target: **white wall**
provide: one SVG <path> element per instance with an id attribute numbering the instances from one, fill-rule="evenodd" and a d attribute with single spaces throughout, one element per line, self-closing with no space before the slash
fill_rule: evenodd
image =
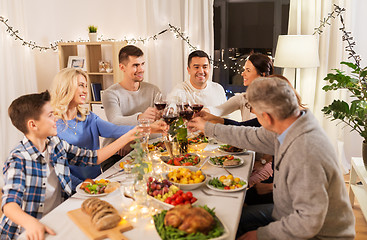
<path id="1" fill-rule="evenodd" d="M 40 45 L 46 45 L 56 40 L 69 40 L 88 39 L 87 25 L 98 25 L 98 35 L 102 34 L 106 38 L 122 39 L 126 37 L 144 37 L 151 36 L 168 27 L 168 23 L 186 29 L 191 29 L 187 34 L 194 46 L 198 46 L 209 53 L 213 52 L 213 38 L 210 27 L 206 27 L 202 22 L 212 23 L 212 0 L 202 0 L 196 2 L 177 0 L 157 0 L 153 1 L 137 0 L 112 0 L 108 1 L 90 0 L 66 0 L 60 1 L 38 0 L 24 1 L 26 18 L 29 36 L 31 40 L 35 41 Z M 147 66 L 145 77 L 146 81 L 154 83 L 164 92 L 168 92 L 178 81 L 182 81 L 186 76 L 185 64 L 188 53 L 188 46 L 180 39 L 176 39 L 172 33 L 168 32 L 159 37 L 156 41 L 150 42 L 145 46 L 137 44 L 144 50 Z M 50 51 L 44 52 L 34 51 L 39 92 L 48 89 L 54 76 L 59 70 L 58 53 Z M 157 60 L 163 56 L 172 61 L 166 63 Z M 179 50 L 185 52 L 183 59 L 174 52 Z M 154 75 L 148 73 L 150 69 L 154 69 Z M 205 40 L 209 44 L 202 44 Z M 204 25 L 206 30 L 201 29 Z"/>

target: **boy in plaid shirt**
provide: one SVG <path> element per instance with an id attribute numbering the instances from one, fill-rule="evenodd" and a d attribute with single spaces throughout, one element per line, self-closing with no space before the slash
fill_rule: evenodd
<path id="1" fill-rule="evenodd" d="M 47 91 L 39 94 L 24 95 L 13 101 L 8 110 L 8 114 L 14 126 L 25 134 L 24 138 L 16 148 L 11 152 L 9 157 L 4 164 L 3 171 L 5 182 L 2 199 L 2 209 L 4 214 L 1 219 L 0 228 L 0 239 L 16 239 L 23 230 L 27 230 L 27 237 L 31 239 L 44 239 L 45 232 L 54 235 L 54 231 L 37 220 L 50 211 L 72 194 L 70 172 L 67 161 L 71 164 L 82 166 L 99 164 L 108 158 L 125 145 L 136 138 L 137 128 L 131 130 L 109 145 L 99 150 L 88 150 L 69 144 L 65 141 L 58 138 L 57 133 L 56 122 L 50 102 L 50 95 Z"/>

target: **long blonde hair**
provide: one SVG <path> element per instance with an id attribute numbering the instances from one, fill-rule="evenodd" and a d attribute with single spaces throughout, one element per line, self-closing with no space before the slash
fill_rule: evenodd
<path id="1" fill-rule="evenodd" d="M 51 104 L 54 110 L 54 115 L 58 118 L 64 120 L 66 123 L 66 113 L 68 109 L 69 104 L 73 99 L 75 95 L 76 90 L 78 86 L 78 81 L 77 79 L 80 74 L 84 77 L 88 83 L 89 81 L 88 76 L 85 72 L 80 69 L 74 68 L 65 68 L 56 74 L 53 80 L 51 91 Z M 77 109 L 77 120 L 84 121 L 89 113 L 89 109 L 78 104 Z"/>

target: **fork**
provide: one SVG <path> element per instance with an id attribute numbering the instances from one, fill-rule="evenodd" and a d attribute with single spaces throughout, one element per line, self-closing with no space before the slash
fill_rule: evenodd
<path id="1" fill-rule="evenodd" d="M 208 196 L 215 196 L 224 197 L 239 198 L 236 196 L 226 195 L 220 194 L 216 194 L 210 193 L 206 191 L 203 189 L 201 189 L 204 194 Z"/>

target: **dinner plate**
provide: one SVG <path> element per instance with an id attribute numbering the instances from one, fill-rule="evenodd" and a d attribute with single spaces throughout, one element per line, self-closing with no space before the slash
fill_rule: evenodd
<path id="1" fill-rule="evenodd" d="M 247 152 L 247 150 L 246 149 L 242 149 L 242 151 L 236 152 L 224 151 L 226 150 L 221 149 L 221 146 L 219 146 L 218 149 L 218 151 L 228 154 L 234 155 L 239 154 L 241 154 Z"/>
<path id="2" fill-rule="evenodd" d="M 215 177 L 219 178 L 221 176 L 214 176 L 210 178 L 207 178 L 207 179 L 206 183 L 207 187 L 213 190 L 220 192 L 234 192 L 241 191 L 245 189 L 246 189 L 246 188 L 248 184 L 248 182 L 242 178 L 239 177 L 241 181 L 243 181 L 246 183 L 240 188 L 226 190 L 217 188 L 209 184 L 209 181 Z M 232 176 L 235 178 L 236 178 L 236 176 Z"/>
<path id="3" fill-rule="evenodd" d="M 90 197 L 101 197 L 109 194 L 114 192 L 114 191 L 109 193 L 93 194 L 86 193 L 83 189 L 80 189 L 80 187 L 83 182 L 79 184 L 78 184 L 76 188 L 76 193 L 77 193 L 83 196 Z M 112 182 L 114 181 L 109 181 Z"/>
<path id="4" fill-rule="evenodd" d="M 237 157 L 234 158 L 240 159 L 240 161 L 238 165 L 229 166 L 225 166 L 225 168 L 233 168 L 241 166 L 244 164 L 245 160 L 241 158 Z M 211 160 L 210 158 L 208 161 L 210 165 L 217 167 L 218 167 L 222 168 L 223 166 L 224 165 L 220 165 L 214 164 Z M 221 157 L 219 156 L 213 156 L 216 157 Z M 232 153 L 231 155 L 233 155 Z"/>

